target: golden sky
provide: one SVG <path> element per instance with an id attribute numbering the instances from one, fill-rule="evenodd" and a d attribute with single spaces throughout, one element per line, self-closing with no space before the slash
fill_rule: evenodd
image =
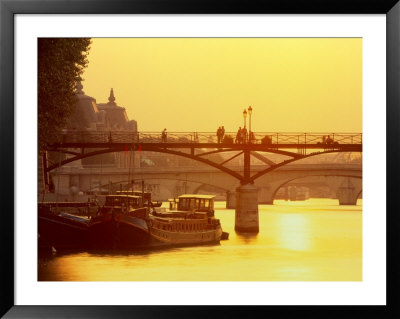
<path id="1" fill-rule="evenodd" d="M 215 132 L 219 125 L 224 125 L 227 132 L 236 131 L 243 123 L 242 111 L 252 105 L 253 111 L 251 127 L 254 132 L 362 132 L 362 38 L 356 38 L 94 38 L 89 55 L 89 64 L 83 75 L 85 94 L 94 97 L 100 104 L 108 101 L 109 92 L 113 87 L 117 105 L 125 107 L 129 118 L 138 121 L 138 131 L 160 132 L 165 127 L 170 132 Z"/>

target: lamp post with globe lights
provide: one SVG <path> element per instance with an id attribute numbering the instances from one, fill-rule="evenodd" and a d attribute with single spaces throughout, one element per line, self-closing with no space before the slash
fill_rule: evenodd
<path id="1" fill-rule="evenodd" d="M 245 108 L 243 112 L 244 124 L 244 131 L 247 131 L 245 130 L 246 128 L 246 123 L 247 111 Z M 246 137 L 244 134 L 243 139 L 243 143 L 246 143 Z"/>
<path id="2" fill-rule="evenodd" d="M 251 127 L 251 122 L 252 108 L 250 105 L 248 109 L 249 119 L 249 141 L 251 144 L 252 140 Z"/>

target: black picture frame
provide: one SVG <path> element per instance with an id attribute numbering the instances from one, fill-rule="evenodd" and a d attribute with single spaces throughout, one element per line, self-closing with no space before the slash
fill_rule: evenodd
<path id="1" fill-rule="evenodd" d="M 399 264 L 396 258 L 399 240 L 397 227 L 399 226 L 396 206 L 399 154 L 398 145 L 400 109 L 400 69 L 399 65 L 400 49 L 400 3 L 396 0 L 386 1 L 378 0 L 289 0 L 239 3 L 210 1 L 142 0 L 131 1 L 117 0 L 66 0 L 38 1 L 0 0 L 1 42 L 0 95 L 0 142 L 2 153 L 0 157 L 1 179 L 3 187 L 1 191 L 1 245 L 0 314 L 6 318 L 116 318 L 179 317 L 184 316 L 199 317 L 239 315 L 247 317 L 252 312 L 251 316 L 266 315 L 280 315 L 311 316 L 315 315 L 352 317 L 364 312 L 378 318 L 399 316 L 398 304 Z M 374 307 L 366 306 L 351 307 L 347 306 L 292 306 L 288 307 L 272 306 L 243 306 L 237 307 L 215 306 L 29 306 L 17 306 L 14 302 L 14 200 L 14 154 L 14 19 L 16 14 L 61 14 L 144 14 L 148 13 L 157 14 L 304 14 L 386 14 L 387 28 L 387 101 L 386 109 L 387 115 L 386 147 L 387 205 L 386 217 L 387 223 L 387 305 Z"/>

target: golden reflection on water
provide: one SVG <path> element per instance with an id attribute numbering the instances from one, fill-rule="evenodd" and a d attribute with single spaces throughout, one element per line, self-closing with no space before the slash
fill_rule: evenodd
<path id="1" fill-rule="evenodd" d="M 216 202 L 216 216 L 221 219 L 222 228 L 230 234 L 228 241 L 221 241 L 220 245 L 177 248 L 156 251 L 100 253 L 82 252 L 72 252 L 39 259 L 39 280 L 54 281 L 206 281 L 362 281 L 362 200 L 358 200 L 358 206 L 339 206 L 337 200 L 323 199 L 311 199 L 306 201 L 296 202 L 275 201 L 275 205 L 259 205 L 260 232 L 256 235 L 248 234 L 236 234 L 234 230 L 234 210 L 225 208 L 225 202 Z"/>
<path id="2" fill-rule="evenodd" d="M 310 250 L 312 242 L 309 237 L 309 220 L 303 216 L 299 214 L 288 215 L 284 214 L 277 217 L 276 230 L 276 237 L 279 243 L 280 247 L 287 249 L 303 251 Z"/>

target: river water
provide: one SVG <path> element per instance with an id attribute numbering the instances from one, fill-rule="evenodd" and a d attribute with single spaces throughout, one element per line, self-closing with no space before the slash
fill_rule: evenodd
<path id="1" fill-rule="evenodd" d="M 224 240 L 218 245 L 177 248 L 140 252 L 114 252 L 94 253 L 83 251 L 63 253 L 58 252 L 52 256 L 40 256 L 38 260 L 38 281 L 45 281 L 362 281 L 362 202 L 360 198 L 356 206 L 339 206 L 337 199 L 310 199 L 305 201 L 290 201 L 276 200 L 274 205 L 259 205 L 259 218 L 260 232 L 256 235 L 237 234 L 234 230 L 234 209 L 225 209 L 225 202 L 215 202 L 215 216 L 221 220 L 223 230 L 230 233 L 229 240 Z"/>

